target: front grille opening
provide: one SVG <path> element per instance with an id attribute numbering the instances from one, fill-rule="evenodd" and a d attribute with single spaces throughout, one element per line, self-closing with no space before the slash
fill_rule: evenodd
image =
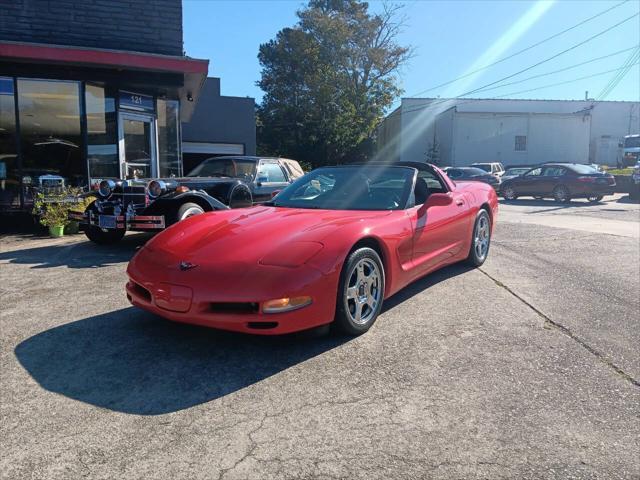
<path id="1" fill-rule="evenodd" d="M 272 329 L 277 327 L 278 326 L 278 322 L 248 322 L 248 328 L 252 329 L 263 330 Z"/>
<path id="2" fill-rule="evenodd" d="M 230 314 L 251 314 L 258 313 L 259 308 L 259 304 L 255 302 L 217 302 L 215 303 L 210 303 L 209 307 L 209 311 L 213 313 Z"/>
<path id="3" fill-rule="evenodd" d="M 145 288 L 138 284 L 134 282 L 132 282 L 133 287 L 133 291 L 138 295 L 144 299 L 149 302 L 151 302 L 152 298 L 151 293 Z"/>

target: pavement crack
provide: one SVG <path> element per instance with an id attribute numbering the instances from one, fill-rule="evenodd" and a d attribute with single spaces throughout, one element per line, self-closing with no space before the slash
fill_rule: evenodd
<path id="1" fill-rule="evenodd" d="M 611 369 L 621 377 L 635 386 L 640 388 L 640 382 L 617 365 L 610 360 L 607 356 L 577 336 L 571 329 L 552 319 L 505 284 L 479 267 L 478 270 L 494 282 L 498 286 L 505 290 L 533 311 L 545 321 L 545 328 L 554 328 L 567 336 L 594 356 L 602 363 Z"/>

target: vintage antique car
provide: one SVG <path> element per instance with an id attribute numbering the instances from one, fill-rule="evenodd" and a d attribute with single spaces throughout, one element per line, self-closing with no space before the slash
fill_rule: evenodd
<path id="1" fill-rule="evenodd" d="M 308 329 L 333 322 L 337 328 L 351 335 L 362 334 L 371 327 L 381 310 L 383 301 L 413 281 L 448 264 L 465 260 L 473 266 L 480 266 L 487 257 L 498 208 L 497 194 L 488 184 L 477 182 L 454 182 L 435 166 L 408 162 L 393 165 L 371 164 L 319 168 L 299 179 L 268 202 L 248 209 L 212 212 L 186 219 L 156 236 L 137 252 L 128 265 L 127 296 L 132 304 L 171 320 L 248 333 L 279 334 Z"/>
<path id="2" fill-rule="evenodd" d="M 158 231 L 186 218 L 209 211 L 248 207 L 271 199 L 273 193 L 279 191 L 304 174 L 303 170 L 296 161 L 287 159 L 239 156 L 210 158 L 204 161 L 183 178 L 166 178 L 150 180 L 135 179 L 125 180 L 101 180 L 95 193 L 97 198 L 83 213 L 69 212 L 69 218 L 78 221 L 88 238 L 99 245 L 118 242 L 127 231 Z"/>

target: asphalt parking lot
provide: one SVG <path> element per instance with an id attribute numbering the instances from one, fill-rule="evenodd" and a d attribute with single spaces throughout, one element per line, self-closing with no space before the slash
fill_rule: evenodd
<path id="1" fill-rule="evenodd" d="M 567 206 L 548 201 L 502 203 L 489 258 L 480 270 L 451 266 L 415 283 L 386 302 L 384 313 L 370 332 L 356 339 L 317 335 L 298 335 L 276 338 L 244 336 L 166 322 L 129 306 L 124 295 L 126 262 L 147 237 L 135 233 L 116 246 L 99 249 L 80 236 L 52 239 L 13 234 L 0 238 L 1 341 L 0 471 L 3 478 L 145 478 L 233 479 L 302 478 L 640 478 L 640 206 L 618 196 L 594 206 L 578 200 Z"/>

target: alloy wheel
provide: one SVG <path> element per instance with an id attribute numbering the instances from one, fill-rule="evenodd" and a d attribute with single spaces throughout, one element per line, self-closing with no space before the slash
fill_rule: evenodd
<path id="1" fill-rule="evenodd" d="M 476 234 L 474 238 L 474 247 L 476 255 L 479 260 L 484 260 L 487 254 L 489 246 L 490 234 L 490 229 L 488 217 L 486 215 L 482 215 L 478 217 L 478 222 L 476 230 Z"/>
<path id="2" fill-rule="evenodd" d="M 382 297 L 381 282 L 381 273 L 378 267 L 374 261 L 368 258 L 363 258 L 355 264 L 347 277 L 344 296 L 345 309 L 351 320 L 355 324 L 360 325 L 364 325 L 371 321 L 375 317 L 377 309 Z"/>
<path id="3" fill-rule="evenodd" d="M 562 202 L 562 203 L 570 201 L 569 192 L 567 188 L 563 186 L 558 186 L 554 191 L 554 199 L 558 202 Z"/>

